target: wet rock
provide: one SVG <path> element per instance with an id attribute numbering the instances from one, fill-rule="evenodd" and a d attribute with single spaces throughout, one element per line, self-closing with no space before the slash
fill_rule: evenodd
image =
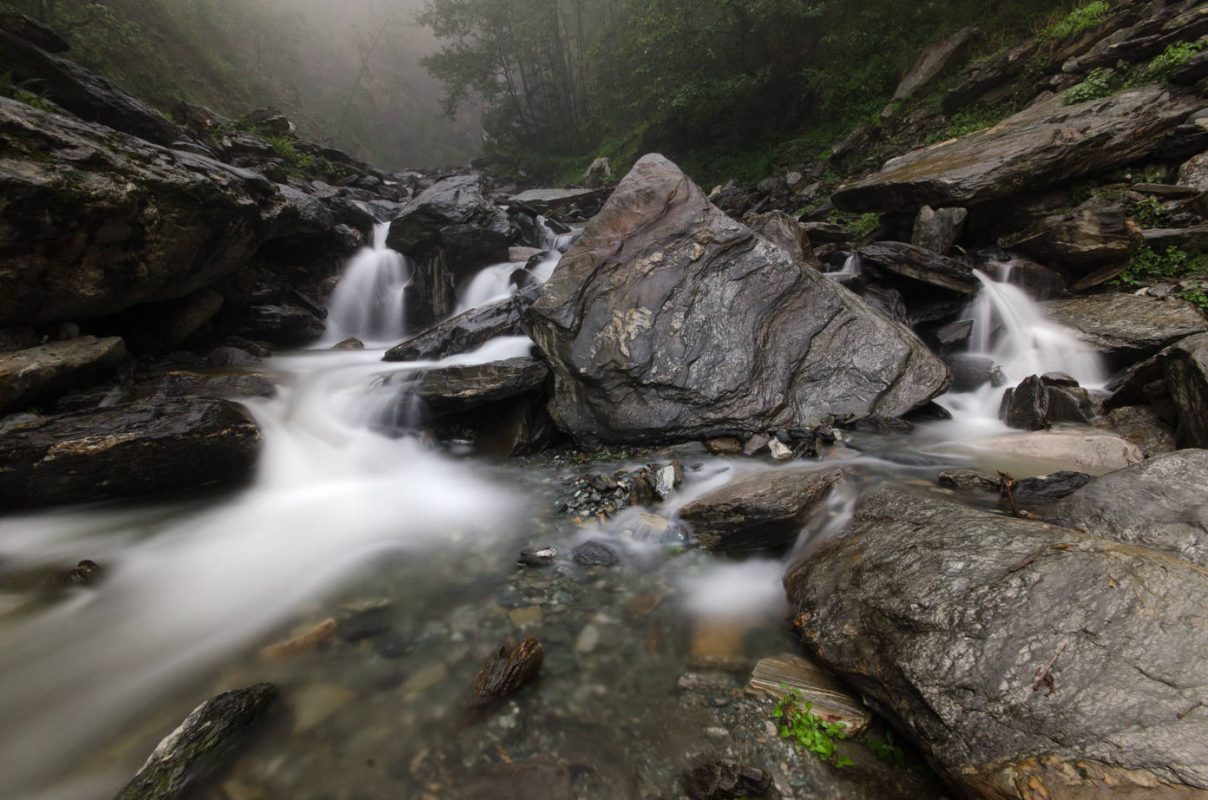
<path id="1" fill-rule="evenodd" d="M 673 490 L 681 484 L 683 479 L 683 465 L 676 460 L 666 464 L 647 465 L 630 471 L 619 470 L 610 475 L 600 474 L 585 474 L 571 481 L 559 504 L 562 511 L 584 517 L 609 517 L 626 508 L 649 505 L 668 498 Z"/>
<path id="2" fill-rule="evenodd" d="M 79 562 L 65 577 L 65 582 L 72 585 L 92 585 L 98 582 L 103 576 L 105 570 L 100 565 L 93 561 L 85 559 Z"/>
<path id="3" fill-rule="evenodd" d="M 864 262 L 910 279 L 964 294 L 974 294 L 980 286 L 971 267 L 964 263 L 913 245 L 897 242 L 877 242 L 863 246 L 858 253 Z"/>
<path id="4" fill-rule="evenodd" d="M 1153 408 L 1146 406 L 1126 406 L 1110 410 L 1099 424 L 1137 446 L 1147 459 L 1177 449 L 1178 445 L 1176 433 Z"/>
<path id="5" fill-rule="evenodd" d="M 1208 448 L 1208 335 L 1202 334 L 1184 339 L 1162 353 L 1162 362 L 1167 385 L 1178 417 L 1178 438 L 1180 446 Z"/>
<path id="6" fill-rule="evenodd" d="M 783 469 L 770 472 L 761 472 L 732 482 L 690 503 L 680 511 L 680 517 L 691 526 L 700 544 L 707 549 L 735 553 L 784 548 L 792 545 L 810 515 L 828 496 L 832 487 L 844 476 L 842 470 Z"/>
<path id="7" fill-rule="evenodd" d="M 897 211 L 913 213 L 925 204 L 934 207 L 969 206 L 1012 197 L 1025 188 L 1029 190 L 1101 172 L 1133 162 L 1160 149 L 1167 135 L 1202 104 L 1198 101 L 1153 85 L 1123 92 L 1096 102 L 1067 107 L 1060 95 L 1034 104 L 994 127 L 912 152 L 889 161 L 881 172 L 840 187 L 831 200 L 844 211 Z"/>
<path id="8" fill-rule="evenodd" d="M 958 392 L 967 392 L 978 388 L 992 381 L 996 366 L 990 357 L 978 354 L 964 353 L 945 354 L 944 359 L 952 374 L 952 390 Z"/>
<path id="9" fill-rule="evenodd" d="M 354 337 L 349 337 L 332 346 L 332 350 L 355 351 L 363 350 L 365 347 L 364 342 Z"/>
<path id="10" fill-rule="evenodd" d="M 1042 306 L 1047 316 L 1056 322 L 1074 330 L 1082 340 L 1104 353 L 1133 361 L 1151 355 L 1178 340 L 1191 335 L 1208 331 L 1208 319 L 1192 304 L 1175 298 L 1160 299 L 1144 295 L 1128 294 L 1104 294 L 1047 301 Z"/>
<path id="11" fill-rule="evenodd" d="M 830 416 L 899 416 L 927 401 L 948 386 L 948 370 L 905 328 L 888 320 L 814 271 L 801 269 L 786 253 L 718 211 L 678 168 L 659 155 L 643 157 L 564 257 L 529 313 L 532 336 L 553 367 L 556 380 L 552 414 L 560 427 L 582 441 L 634 443 L 670 442 L 820 423 Z M 868 359 L 835 361 L 838 353 L 867 354 Z"/>
<path id="12" fill-rule="evenodd" d="M 169 151 L 101 126 L 37 110 L 24 104 L 0 97 L 0 147 L 12 156 L 0 169 L 0 194 L 10 201 L 4 209 L 4 233 L 0 233 L 0 260 L 11 266 L 0 278 L 0 325 L 82 319 L 111 314 L 140 303 L 181 297 L 239 268 L 271 234 L 281 202 L 273 185 L 262 177 L 197 156 Z"/>
<path id="13" fill-rule="evenodd" d="M 1012 240 L 1009 246 L 1078 280 L 1094 274 L 1094 281 L 1080 280 L 1075 283 L 1076 288 L 1086 288 L 1106 281 L 1121 273 L 1142 241 L 1140 233 L 1128 220 L 1122 202 L 1093 198 L 1067 213 L 1049 217 Z"/>
<path id="14" fill-rule="evenodd" d="M 1208 152 L 1204 152 L 1189 159 L 1180 167 L 1177 180 L 1178 185 L 1201 192 L 1208 192 Z"/>
<path id="15" fill-rule="evenodd" d="M 573 553 L 573 560 L 582 566 L 592 567 L 597 566 L 611 566 L 617 563 L 619 559 L 615 551 L 609 546 L 601 542 L 592 540 L 576 547 Z"/>
<path id="16" fill-rule="evenodd" d="M 924 206 L 919 212 L 915 222 L 911 243 L 915 246 L 928 250 L 939 255 L 946 255 L 950 252 L 962 233 L 968 217 L 967 208 L 947 208 L 933 209 L 929 206 Z"/>
<path id="17" fill-rule="evenodd" d="M 241 335 L 254 339 L 288 347 L 307 345 L 322 336 L 326 329 L 325 323 L 310 309 L 298 304 L 281 303 L 279 304 L 259 304 L 248 307 L 238 328 Z"/>
<path id="18" fill-rule="evenodd" d="M 118 338 L 99 339 L 89 336 L 56 342 L 8 353 L 0 353 L 0 416 L 53 400 L 72 389 L 84 388 L 112 374 L 126 357 L 126 350 L 122 340 Z"/>
<path id="19" fill-rule="evenodd" d="M 1097 478 L 1049 508 L 1046 515 L 1051 521 L 1124 543 L 1141 545 L 1165 551 L 1202 566 L 1208 566 L 1208 460 L 1208 450 L 1188 449 L 1157 456 L 1135 466 Z"/>
<path id="20" fill-rule="evenodd" d="M 961 491 L 1000 492 L 1002 482 L 1000 478 L 981 471 L 969 469 L 951 469 L 941 472 L 937 477 L 937 483 L 941 486 Z"/>
<path id="21" fill-rule="evenodd" d="M 1007 518 L 883 485 L 862 495 L 846 537 L 831 542 L 785 579 L 797 628 L 807 648 L 920 747 L 930 761 L 958 790 L 971 796 L 1002 798 L 1103 796 L 1123 789 L 1130 797 L 1194 796 L 1208 787 L 1208 717 L 1199 708 L 1208 665 L 1194 655 L 1208 645 L 1208 631 L 1198 611 L 1208 599 L 1208 579 L 1202 569 L 1147 548 L 1124 545 L 1043 523 Z"/>
<path id="22" fill-rule="evenodd" d="M 1143 460 L 1144 456 L 1134 444 L 1106 431 L 1076 428 L 1039 431 L 1031 433 L 996 437 L 978 442 L 978 450 L 1004 471 L 1017 476 L 1028 476 L 1063 470 L 1071 470 L 1097 475 L 1125 468 Z"/>
<path id="23" fill-rule="evenodd" d="M 544 657 L 543 647 L 535 637 L 530 636 L 523 639 L 518 645 L 501 647 L 484 661 L 475 679 L 473 692 L 474 704 L 481 707 L 491 705 L 513 694 L 538 676 Z"/>
<path id="24" fill-rule="evenodd" d="M 537 757 L 525 761 L 502 765 L 472 779 L 455 794 L 457 800 L 574 800 L 575 794 L 571 770 L 551 758 Z"/>
<path id="25" fill-rule="evenodd" d="M 136 776 L 117 796 L 117 800 L 174 800 L 185 797 L 190 791 L 222 768 L 242 739 L 264 716 L 277 699 L 277 689 L 269 684 L 258 684 L 249 688 L 223 693 L 207 701 L 194 710 L 176 730 L 162 741 Z"/>
<path id="26" fill-rule="evenodd" d="M 706 441 L 705 445 L 709 452 L 715 455 L 738 455 L 742 454 L 744 444 L 742 440 L 736 437 L 724 436 L 726 437 L 716 437 Z"/>
<path id="27" fill-rule="evenodd" d="M 684 775 L 684 789 L 691 800 L 742 800 L 746 798 L 763 798 L 768 796 L 773 786 L 773 779 L 766 771 L 727 759 L 707 758 L 696 762 Z"/>
<path id="28" fill-rule="evenodd" d="M 557 561 L 558 555 L 557 549 L 553 547 L 545 547 L 522 551 L 519 558 L 519 564 L 531 567 L 544 567 L 553 565 Z"/>
<path id="29" fill-rule="evenodd" d="M 809 659 L 792 653 L 761 659 L 756 665 L 747 686 L 747 692 L 779 701 L 794 691 L 799 692 L 802 702 L 811 703 L 811 712 L 828 722 L 841 723 L 844 727 L 845 735 L 849 738 L 857 736 L 865 730 L 872 721 L 872 714 L 857 695 L 825 669 Z"/>
<path id="30" fill-rule="evenodd" d="M 204 398 L 186 398 L 163 401 L 142 401 L 102 409 L 31 419 L 0 434 L 0 503 L 10 508 L 81 502 L 240 481 L 251 476 L 259 448 L 259 431 L 254 421 L 239 405 L 223 400 Z"/>
<path id="31" fill-rule="evenodd" d="M 350 605 L 343 608 L 337 622 L 340 637 L 346 641 L 353 642 L 384 635 L 392 629 L 394 621 L 394 603 L 388 599 L 379 599 Z"/>
<path id="32" fill-rule="evenodd" d="M 276 642 L 261 649 L 258 654 L 260 661 L 273 662 L 325 647 L 333 643 L 339 635 L 339 623 L 333 616 L 312 625 L 282 641 Z"/>
<path id="33" fill-rule="evenodd" d="M 512 398 L 540 389 L 548 376 L 548 368 L 543 362 L 529 358 L 517 358 L 478 365 L 446 367 L 418 372 L 400 379 L 400 385 L 406 386 L 405 397 L 417 399 L 429 414 L 437 417 L 466 411 L 489 404 Z"/>
<path id="34" fill-rule="evenodd" d="M 561 218 L 571 214 L 586 218 L 595 215 L 611 190 L 598 189 L 535 189 L 526 191 L 509 198 L 510 202 L 519 204 L 533 210 L 539 214 L 546 214 Z"/>
<path id="35" fill-rule="evenodd" d="M 438 324 L 387 351 L 383 360 L 392 362 L 440 359 L 474 350 L 492 339 L 502 336 L 522 335 L 521 312 L 528 304 L 525 298 L 518 296 L 470 310 Z"/>
<path id="36" fill-rule="evenodd" d="M 760 214 L 747 215 L 743 220 L 752 230 L 783 250 L 798 263 L 819 269 L 821 265 L 815 255 L 807 232 L 795 218 L 783 211 L 773 211 Z"/>
<path id="37" fill-rule="evenodd" d="M 1056 423 L 1089 423 L 1096 417 L 1094 406 L 1087 391 L 1078 386 L 1077 382 L 1067 376 L 1046 375 L 1042 376 L 1033 375 L 1023 380 L 1018 386 L 1007 390 L 1003 397 L 999 416 L 1009 427 L 1025 430 L 1044 430 Z"/>

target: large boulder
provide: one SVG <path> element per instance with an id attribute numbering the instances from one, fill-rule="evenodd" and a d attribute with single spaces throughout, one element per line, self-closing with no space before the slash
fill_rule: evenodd
<path id="1" fill-rule="evenodd" d="M 11 508 L 82 502 L 234 482 L 250 477 L 257 457 L 260 437 L 257 425 L 242 407 L 225 400 L 209 398 L 183 398 L 164 401 L 151 400 L 55 416 L 38 417 L 7 427 L 0 437 L 0 507 Z"/>
<path id="2" fill-rule="evenodd" d="M 1187 798 L 1208 796 L 1208 715 L 1201 706 L 1208 681 L 1208 626 L 1202 611 L 1208 600 L 1208 572 L 1153 549 L 1124 544 L 1038 522 L 1009 518 L 882 485 L 862 495 L 845 536 L 825 546 L 785 579 L 796 627 L 811 654 L 856 688 L 877 711 L 917 744 L 933 766 L 964 794 L 989 800 L 1092 797 Z"/>
<path id="3" fill-rule="evenodd" d="M 641 158 L 562 260 L 529 313 L 531 333 L 555 371 L 557 394 L 550 410 L 561 427 L 580 439 L 632 443 L 678 440 L 798 426 L 806 427 L 830 417 L 900 416 L 946 390 L 949 370 L 904 326 L 891 321 L 837 284 L 798 264 L 783 251 L 718 210 L 674 164 L 657 154 Z"/>
<path id="4" fill-rule="evenodd" d="M 863 262 L 891 272 L 906 278 L 964 294 L 975 294 L 981 286 L 970 265 L 920 246 L 897 242 L 877 242 L 866 245 L 858 251 Z"/>
<path id="5" fill-rule="evenodd" d="M 691 525 L 698 542 L 707 549 L 734 553 L 782 549 L 792 546 L 811 515 L 829 494 L 831 489 L 844 475 L 840 469 L 824 469 L 793 468 L 759 473 L 736 480 L 690 503 L 680 511 L 681 518 Z"/>
<path id="6" fill-rule="evenodd" d="M 546 364 L 534 358 L 514 358 L 502 361 L 476 365 L 445 367 L 402 375 L 398 381 L 406 400 L 418 402 L 429 415 L 437 417 L 470 410 L 477 407 L 509 399 L 540 389 L 550 372 Z"/>
<path id="7" fill-rule="evenodd" d="M 842 210 L 914 212 L 926 204 L 934 207 L 975 205 L 1002 199 L 1056 183 L 1103 172 L 1144 158 L 1162 147 L 1166 135 L 1202 106 L 1201 100 L 1151 85 L 1069 107 L 1060 95 L 1038 103 L 990 128 L 909 153 L 886 163 L 882 171 L 839 188 L 831 200 Z"/>
<path id="8" fill-rule="evenodd" d="M 1177 414 L 1179 443 L 1184 447 L 1208 448 L 1208 334 L 1200 334 L 1182 340 L 1162 353 L 1162 362 L 1167 386 Z"/>
<path id="9" fill-rule="evenodd" d="M 80 319 L 111 314 L 140 303 L 183 297 L 240 267 L 271 234 L 281 202 L 274 186 L 262 177 L 197 155 L 168 150 L 101 126 L 43 111 L 0 97 L 0 264 L 0 325 Z"/>
<path id="10" fill-rule="evenodd" d="M 474 175 L 457 175 L 437 182 L 405 205 L 391 225 L 387 241 L 388 246 L 415 259 L 412 288 L 408 293 L 408 320 L 420 329 L 429 326 L 450 312 L 455 302 L 454 286 L 472 276 L 484 266 L 508 261 L 509 225 L 507 215 L 487 198 L 480 178 Z"/>
<path id="11" fill-rule="evenodd" d="M 1052 522 L 1088 531 L 1115 541 L 1142 545 L 1166 551 L 1204 567 L 1208 565 L 1208 450 L 1186 449 L 1151 458 L 1136 466 L 1102 476 L 1050 507 L 1046 515 Z"/>
<path id="12" fill-rule="evenodd" d="M 1017 386 L 1007 390 L 1003 397 L 1000 409 L 1000 417 L 1009 427 L 1025 430 L 1045 430 L 1057 422 L 1086 423 L 1093 421 L 1096 415 L 1088 392 L 1069 376 L 1054 373 L 1041 376 L 1033 375 L 1025 379 Z"/>
<path id="13" fill-rule="evenodd" d="M 147 141 L 167 146 L 180 141 L 190 141 L 189 134 L 157 111 L 126 92 L 107 79 L 63 56 L 48 51 L 18 32 L 0 29 L 0 73 L 11 73 L 11 78 L 18 83 L 29 82 L 56 104 L 79 118 L 115 129 Z"/>
<path id="14" fill-rule="evenodd" d="M 1067 213 L 1050 216 L 1012 240 L 1011 247 L 1051 267 L 1060 269 L 1067 277 L 1073 278 L 1094 275 L 1093 284 L 1105 281 L 1123 271 L 1131 255 L 1142 242 L 1141 234 L 1128 220 L 1122 204 L 1096 198 L 1088 201 Z"/>
<path id="15" fill-rule="evenodd" d="M 933 209 L 929 206 L 925 206 L 918 212 L 913 230 L 911 244 L 941 255 L 947 255 L 952 249 L 962 233 L 969 215 L 966 208 L 947 208 Z"/>
<path id="16" fill-rule="evenodd" d="M 1132 361 L 1151 355 L 1182 338 L 1208 330 L 1208 319 L 1192 304 L 1177 298 L 1160 298 L 1135 294 L 1100 294 L 1047 301 L 1041 304 L 1047 316 L 1054 321 L 1071 329 L 1086 343 L 1106 354 Z"/>
<path id="17" fill-rule="evenodd" d="M 50 401 L 71 390 L 84 387 L 111 374 L 126 357 L 126 350 L 121 338 L 97 338 L 86 336 L 8 353 L 0 353 L 0 416 L 38 404 Z"/>

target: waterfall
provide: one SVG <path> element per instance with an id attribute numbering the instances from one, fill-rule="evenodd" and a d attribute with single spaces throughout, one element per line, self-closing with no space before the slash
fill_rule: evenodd
<path id="1" fill-rule="evenodd" d="M 486 267 L 477 274 L 459 294 L 459 300 L 454 313 L 459 314 L 509 297 L 513 291 L 512 276 L 516 271 L 525 269 L 528 262 L 507 262 Z M 537 222 L 541 232 L 541 247 L 543 251 L 539 261 L 528 270 L 530 277 L 538 283 L 544 284 L 552 275 L 563 254 L 575 237 L 574 233 L 556 234 L 543 217 L 538 216 Z"/>
<path id="2" fill-rule="evenodd" d="M 333 294 L 329 306 L 328 331 L 322 342 L 329 345 L 354 336 L 366 342 L 396 342 L 405 337 L 405 290 L 411 279 L 412 265 L 405 256 L 388 248 L 386 243 L 390 222 L 375 225 L 372 247 L 364 248 L 350 261 Z"/>

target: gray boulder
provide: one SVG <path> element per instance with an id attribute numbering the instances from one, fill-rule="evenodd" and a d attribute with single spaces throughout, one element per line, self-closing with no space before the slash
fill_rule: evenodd
<path id="1" fill-rule="evenodd" d="M 1047 518 L 1056 523 L 1084 530 L 1119 542 L 1142 545 L 1165 551 L 1204 567 L 1208 565 L 1208 450 L 1188 449 L 1157 456 L 1127 469 L 1101 476 L 1048 509 Z"/>
<path id="2" fill-rule="evenodd" d="M 681 440 L 789 427 L 808 427 L 829 417 L 900 416 L 946 390 L 949 370 L 905 327 L 891 321 L 851 294 L 720 212 L 674 164 L 657 154 L 641 158 L 562 260 L 529 312 L 530 332 L 556 373 L 556 395 L 550 410 L 560 427 L 582 440 L 637 443 Z"/>
<path id="3" fill-rule="evenodd" d="M 1179 185 L 1201 192 L 1208 192 L 1208 151 L 1188 159 L 1179 169 L 1177 180 Z"/>
<path id="4" fill-rule="evenodd" d="M 541 389 L 550 371 L 542 361 L 530 358 L 515 358 L 502 361 L 478 365 L 446 367 L 414 373 L 401 379 L 405 394 L 419 402 L 429 415 L 436 417 L 470 410 L 480 406 L 512 398 Z"/>
<path id="5" fill-rule="evenodd" d="M 839 209 L 862 212 L 873 211 L 915 212 L 921 207 L 970 206 L 1011 197 L 1021 192 L 1101 172 L 1136 161 L 1161 149 L 1168 134 L 1202 106 L 1202 101 L 1152 85 L 1071 107 L 1059 95 L 1037 103 L 993 127 L 915 151 L 889 161 L 880 172 L 841 187 L 831 199 Z"/>
<path id="6" fill-rule="evenodd" d="M 85 387 L 112 374 L 126 357 L 126 350 L 121 338 L 98 339 L 90 336 L 86 336 L 8 353 L 0 353 L 0 416 L 53 400 L 71 390 Z"/>
<path id="7" fill-rule="evenodd" d="M 946 38 L 927 47 L 914 65 L 906 74 L 896 88 L 889 107 L 881 113 L 884 118 L 892 115 L 893 103 L 902 101 L 912 96 L 920 89 L 944 74 L 958 68 L 967 60 L 973 44 L 983 35 L 977 27 L 964 27 Z"/>
<path id="8" fill-rule="evenodd" d="M 1208 448 L 1208 334 L 1200 334 L 1182 340 L 1162 353 L 1162 360 L 1167 386 L 1178 417 L 1178 438 L 1181 446 L 1188 447 Z"/>
<path id="9" fill-rule="evenodd" d="M 1009 427 L 1025 430 L 1044 430 L 1056 423 L 1089 423 L 1097 416 L 1088 392 L 1067 376 L 1055 374 L 1041 376 L 1029 376 L 1017 386 L 1007 390 L 1003 397 L 1000 410 L 1000 417 Z"/>
<path id="10" fill-rule="evenodd" d="M 527 304 L 521 297 L 517 296 L 470 310 L 430 328 L 387 351 L 383 360 L 391 362 L 434 360 L 474 350 L 492 339 L 502 336 L 522 335 L 521 312 Z"/>
<path id="11" fill-rule="evenodd" d="M 1046 301 L 1042 305 L 1049 319 L 1072 329 L 1085 342 L 1106 354 L 1134 361 L 1148 356 L 1185 337 L 1208 330 L 1208 319 L 1192 304 L 1177 298 L 1157 298 L 1145 295 L 1127 294 L 1103 294 Z"/>
<path id="12" fill-rule="evenodd" d="M 918 213 L 912 235 L 912 244 L 940 255 L 947 255 L 952 249 L 962 232 L 968 217 L 968 211 L 963 208 L 949 208 L 933 209 L 929 206 L 924 206 Z"/>
<path id="13" fill-rule="evenodd" d="M 36 417 L 7 428 L 0 436 L 0 506 L 11 508 L 83 502 L 238 481 L 250 477 L 259 451 L 259 428 L 242 407 L 228 401 L 209 398 L 182 398 L 163 401 L 151 400 L 54 416 Z"/>
<path id="14" fill-rule="evenodd" d="M 979 798 L 1199 797 L 1208 792 L 1208 714 L 1202 709 L 1208 664 L 1200 655 L 1208 645 L 1208 626 L 1201 610 L 1208 601 L 1208 574 L 1201 568 L 1153 549 L 1124 544 L 1038 522 L 1009 518 L 883 485 L 863 494 L 846 535 L 824 547 L 785 579 L 795 625 L 810 653 L 864 695 L 871 706 L 918 745 L 930 763 L 962 793 Z"/>
<path id="15" fill-rule="evenodd" d="M 748 214 L 744 221 L 753 231 L 762 236 L 783 250 L 798 263 L 817 269 L 821 269 L 821 263 L 814 253 L 807 231 L 795 218 L 783 211 L 773 211 L 760 214 Z"/>
<path id="16" fill-rule="evenodd" d="M 46 112 L 0 97 L 0 150 L 9 155 L 0 164 L 0 195 L 5 198 L 0 237 L 0 325 L 82 319 L 111 314 L 141 303 L 182 297 L 239 268 L 271 234 L 282 204 L 274 186 L 262 177 L 198 156 L 167 150 L 105 127 Z"/>
<path id="17" fill-rule="evenodd" d="M 760 473 L 736 480 L 690 503 L 680 511 L 680 517 L 692 527 L 697 539 L 704 548 L 734 553 L 783 549 L 793 545 L 809 517 L 828 496 L 832 487 L 844 476 L 840 469 L 792 468 Z"/>
<path id="18" fill-rule="evenodd" d="M 1131 255 L 1141 244 L 1140 232 L 1128 220 L 1122 204 L 1096 198 L 1088 201 L 1067 213 L 1050 216 L 1012 240 L 1011 247 L 1051 267 L 1058 268 L 1069 277 L 1085 279 L 1074 284 L 1077 289 L 1104 282 L 1123 271 Z"/>
<path id="19" fill-rule="evenodd" d="M 573 188 L 571 189 L 533 189 L 520 193 L 509 198 L 510 202 L 520 204 L 540 214 L 549 214 L 555 216 L 562 216 L 572 212 L 578 212 L 587 216 L 593 215 L 608 196 L 610 190 L 598 188 Z"/>
<path id="20" fill-rule="evenodd" d="M 1097 424 L 1114 432 L 1126 440 L 1136 445 L 1147 459 L 1178 449 L 1178 444 L 1175 432 L 1152 407 L 1140 405 L 1129 405 L 1109 410 Z"/>
<path id="21" fill-rule="evenodd" d="M 920 246 L 897 242 L 877 242 L 863 246 L 858 252 L 863 262 L 907 278 L 941 288 L 965 294 L 975 294 L 981 286 L 969 265 Z"/>

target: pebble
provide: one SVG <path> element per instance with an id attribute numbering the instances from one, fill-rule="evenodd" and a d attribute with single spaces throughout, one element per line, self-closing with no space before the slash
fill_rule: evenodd
<path id="1" fill-rule="evenodd" d="M 558 555 L 558 551 L 552 547 L 546 547 L 542 548 L 522 551 L 518 562 L 522 565 L 532 567 L 542 567 L 551 565 L 556 562 Z"/>
<path id="2" fill-rule="evenodd" d="M 447 676 L 447 668 L 442 662 L 434 662 L 419 669 L 404 683 L 403 688 L 405 697 L 410 700 L 444 681 Z"/>
<path id="3" fill-rule="evenodd" d="M 594 651 L 598 645 L 600 640 L 600 635 L 599 630 L 595 625 L 589 624 L 582 629 L 577 639 L 575 645 L 576 651 L 582 654 L 588 654 Z"/>
<path id="4" fill-rule="evenodd" d="M 609 566 L 618 562 L 618 556 L 612 548 L 600 542 L 593 540 L 577 547 L 574 552 L 574 560 L 579 564 L 585 566 Z"/>

